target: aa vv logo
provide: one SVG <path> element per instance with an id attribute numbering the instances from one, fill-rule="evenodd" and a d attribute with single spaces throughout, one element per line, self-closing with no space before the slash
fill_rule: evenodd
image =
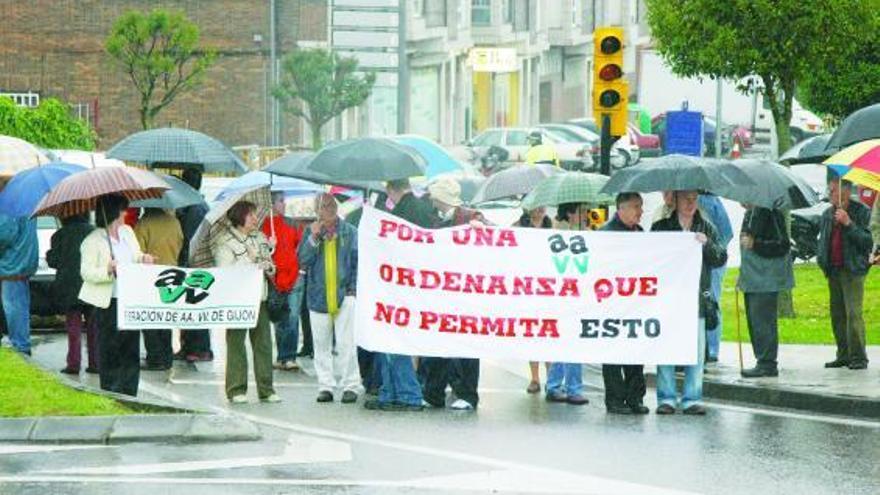
<path id="1" fill-rule="evenodd" d="M 189 275 L 183 270 L 172 268 L 159 273 L 154 285 L 158 290 L 162 303 L 169 304 L 175 304 L 184 294 L 186 304 L 197 304 L 209 296 L 209 288 L 213 285 L 215 278 L 211 273 L 201 270 L 192 271 Z"/>
<path id="2" fill-rule="evenodd" d="M 554 234 L 548 238 L 549 247 L 552 254 L 552 258 L 556 269 L 560 275 L 573 271 L 583 275 L 587 273 L 589 266 L 589 248 L 583 235 L 578 234 L 568 236 L 567 238 L 560 234 Z"/>

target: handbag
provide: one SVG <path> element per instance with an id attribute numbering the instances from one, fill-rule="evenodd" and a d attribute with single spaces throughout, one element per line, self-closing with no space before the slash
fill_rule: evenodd
<path id="1" fill-rule="evenodd" d="M 267 300 L 267 309 L 269 320 L 274 323 L 277 323 L 286 320 L 290 314 L 289 298 L 291 291 L 283 292 L 278 291 L 270 282 Z"/>
<path id="2" fill-rule="evenodd" d="M 706 291 L 701 293 L 701 304 L 703 311 L 705 322 L 705 329 L 715 329 L 719 324 L 719 306 L 717 302 L 709 291 Z"/>

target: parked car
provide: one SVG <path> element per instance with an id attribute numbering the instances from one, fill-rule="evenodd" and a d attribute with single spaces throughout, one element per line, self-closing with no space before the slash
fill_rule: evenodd
<path id="1" fill-rule="evenodd" d="M 634 164 L 638 162 L 640 158 L 640 150 L 633 136 L 629 132 L 624 136 L 622 136 L 611 145 L 614 152 L 621 155 L 623 159 L 623 168 Z M 571 119 L 567 123 L 590 131 L 598 136 L 601 132 L 595 120 L 591 117 L 583 117 L 585 118 Z M 615 161 L 612 157 L 612 167 L 619 168 L 615 166 Z"/>
<path id="2" fill-rule="evenodd" d="M 703 122 L 704 156 L 714 156 L 715 152 L 715 135 L 716 125 L 714 119 L 703 114 Z M 666 151 L 666 112 L 656 115 L 652 120 L 652 128 L 655 135 L 659 136 L 664 154 Z M 721 151 L 722 155 L 727 155 L 731 149 L 731 139 L 729 127 L 722 125 L 722 147 Z"/>
<path id="3" fill-rule="evenodd" d="M 35 275 L 30 279 L 31 303 L 31 313 L 40 316 L 56 315 L 58 311 L 53 302 L 52 288 L 55 278 L 55 270 L 49 267 L 45 256 L 51 245 L 51 237 L 60 227 L 60 223 L 55 217 L 47 216 L 37 217 L 37 230 L 39 249 L 38 269 Z"/>
<path id="4" fill-rule="evenodd" d="M 534 130 L 527 128 L 491 128 L 487 129 L 468 142 L 467 146 L 472 149 L 475 154 L 484 155 L 490 146 L 498 146 L 507 150 L 509 154 L 509 159 L 514 162 L 524 162 L 526 153 L 530 147 L 527 140 L 528 134 Z M 538 129 L 542 134 L 542 138 L 555 146 L 560 158 L 561 166 L 568 170 L 588 171 L 594 168 L 589 146 L 582 142 L 567 141 L 560 136 L 552 134 L 545 129 Z"/>
<path id="5" fill-rule="evenodd" d="M 585 128 L 571 124 L 539 124 L 538 127 L 546 130 L 550 133 L 557 136 L 561 139 L 588 144 L 590 147 L 590 152 L 593 162 L 593 167 L 592 171 L 598 171 L 600 162 L 600 136 L 597 134 Z M 616 170 L 628 166 L 628 156 L 621 152 L 620 148 L 616 147 L 612 147 L 611 157 L 611 167 Z"/>
<path id="6" fill-rule="evenodd" d="M 641 132 L 635 124 L 629 123 L 629 133 L 631 137 L 637 144 L 640 151 L 640 156 L 644 158 L 661 156 L 662 150 L 659 136 L 652 134 L 646 134 Z"/>

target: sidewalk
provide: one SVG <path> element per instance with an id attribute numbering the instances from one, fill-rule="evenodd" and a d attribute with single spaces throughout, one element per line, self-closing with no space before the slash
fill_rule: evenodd
<path id="1" fill-rule="evenodd" d="M 876 419 L 880 419 L 880 346 L 868 346 L 869 366 L 868 370 L 824 369 L 824 363 L 835 358 L 835 346 L 807 345 L 779 345 L 779 376 L 771 378 L 745 379 L 740 376 L 737 343 L 722 343 L 718 364 L 709 366 L 705 375 L 704 394 L 707 398 L 830 414 Z M 754 361 L 751 344 L 743 343 L 743 364 L 745 368 L 754 367 Z"/>

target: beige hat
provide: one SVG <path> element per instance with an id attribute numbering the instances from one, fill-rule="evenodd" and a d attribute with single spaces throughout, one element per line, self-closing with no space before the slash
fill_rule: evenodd
<path id="1" fill-rule="evenodd" d="M 451 178 L 447 177 L 443 177 L 438 179 L 430 184 L 428 188 L 431 198 L 451 206 L 456 207 L 462 205 L 461 194 L 461 187 L 458 182 Z"/>

